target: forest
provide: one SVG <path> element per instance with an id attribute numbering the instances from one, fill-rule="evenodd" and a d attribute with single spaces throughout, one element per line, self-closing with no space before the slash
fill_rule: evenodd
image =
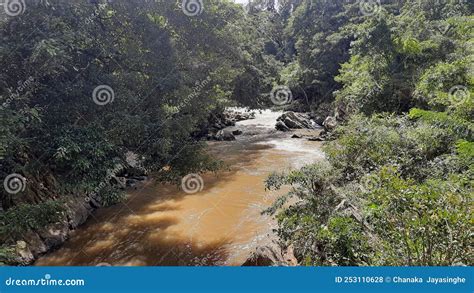
<path id="1" fill-rule="evenodd" d="M 0 265 L 29 265 L 42 255 L 60 247 L 74 229 L 80 229 L 91 213 L 128 201 L 119 179 L 124 173 L 151 177 L 158 183 L 179 185 L 185 175 L 226 172 L 227 164 L 207 151 L 210 130 L 230 107 L 289 112 L 308 116 L 321 130 L 323 159 L 292 170 L 284 168 L 272 170 L 261 184 L 265 190 L 280 192 L 280 196 L 260 213 L 276 220 L 274 231 L 281 248 L 291 247 L 298 266 L 459 266 L 473 265 L 474 125 L 474 2 L 459 0 L 258 0 L 239 3 L 229 0 L 5 0 L 0 9 L 0 184 Z M 59 230 L 61 237 L 46 235 Z"/>

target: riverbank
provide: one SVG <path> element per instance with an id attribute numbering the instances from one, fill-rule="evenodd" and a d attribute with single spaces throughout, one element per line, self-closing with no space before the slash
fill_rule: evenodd
<path id="1" fill-rule="evenodd" d="M 264 181 L 271 172 L 298 168 L 312 161 L 322 159 L 323 155 L 319 149 L 321 143 L 292 138 L 293 132 L 280 132 L 275 130 L 276 120 L 282 113 L 267 111 L 257 112 L 255 119 L 238 122 L 227 131 L 241 130 L 242 134 L 236 137 L 236 141 L 212 141 L 208 143 L 208 151 L 215 157 L 223 160 L 228 166 L 228 170 L 215 174 L 204 174 L 202 191 L 192 194 L 188 194 L 172 185 L 159 184 L 151 180 L 138 189 L 130 192 L 126 202 L 96 211 L 86 223 L 71 234 L 70 240 L 61 248 L 40 258 L 35 265 L 242 265 L 257 248 L 271 244 L 275 223 L 272 217 L 260 214 L 264 209 L 268 208 L 281 193 L 265 191 Z"/>

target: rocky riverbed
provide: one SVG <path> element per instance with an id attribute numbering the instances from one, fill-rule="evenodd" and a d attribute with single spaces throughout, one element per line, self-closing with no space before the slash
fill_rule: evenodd
<path id="1" fill-rule="evenodd" d="M 148 265 L 297 265 L 290 248 L 281 249 L 273 230 L 277 225 L 272 217 L 260 214 L 280 195 L 276 192 L 265 191 L 263 181 L 272 172 L 298 168 L 313 161 L 321 160 L 324 156 L 320 149 L 321 143 L 308 139 L 317 136 L 322 129 L 304 115 L 295 115 L 309 119 L 298 122 L 307 128 L 291 129 L 285 132 L 277 130 L 277 121 L 289 121 L 281 117 L 294 118 L 293 114 L 268 111 L 257 111 L 239 120 L 238 110 L 233 110 L 234 114 L 226 116 L 236 120 L 220 130 L 233 135 L 234 139 L 210 140 L 208 148 L 209 153 L 227 163 L 228 169 L 215 174 L 200 174 L 202 185 L 197 193 L 188 193 L 176 186 L 156 183 L 152 178 L 128 189 L 128 199 L 123 203 L 107 208 L 98 209 L 89 202 L 76 202 L 72 204 L 68 222 L 50 230 L 56 241 L 50 241 L 40 235 L 31 237 L 24 247 L 25 260 L 31 260 L 42 255 L 35 265 Z M 61 248 L 52 252 L 46 253 L 57 246 Z"/>

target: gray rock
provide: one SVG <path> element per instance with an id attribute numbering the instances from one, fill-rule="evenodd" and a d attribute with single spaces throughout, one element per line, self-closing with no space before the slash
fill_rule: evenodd
<path id="1" fill-rule="evenodd" d="M 126 186 L 129 187 L 133 187 L 139 183 L 139 180 L 130 178 L 131 179 L 126 179 Z"/>
<path id="2" fill-rule="evenodd" d="M 326 131 L 330 131 L 334 129 L 335 129 L 338 124 L 337 120 L 336 118 L 332 116 L 328 116 L 325 120 L 323 124 L 324 127 Z"/>
<path id="3" fill-rule="evenodd" d="M 235 136 L 228 130 L 220 130 L 216 135 L 216 139 L 220 141 L 232 141 L 236 140 Z"/>
<path id="4" fill-rule="evenodd" d="M 231 133 L 236 136 L 241 135 L 244 133 L 240 130 L 235 130 Z"/>
<path id="5" fill-rule="evenodd" d="M 69 232 L 68 226 L 63 223 L 56 223 L 58 224 L 53 224 L 47 227 L 39 232 L 39 236 L 43 239 L 44 244 L 49 248 L 53 248 L 58 246 L 65 242 L 68 236 Z"/>
<path id="6" fill-rule="evenodd" d="M 33 256 L 36 257 L 48 251 L 49 248 L 47 247 L 38 234 L 32 231 L 28 231 L 23 237 L 23 238 L 27 244 L 28 248 L 28 249 Z"/>
<path id="7" fill-rule="evenodd" d="M 294 250 L 292 246 L 291 246 L 286 249 L 282 249 L 279 245 L 275 243 L 271 243 L 271 244 L 263 246 L 258 247 L 255 252 L 252 253 L 242 266 L 297 266 L 298 262 L 294 254 Z"/>
<path id="8" fill-rule="evenodd" d="M 320 137 L 312 137 L 308 138 L 308 141 L 325 141 L 324 138 Z"/>
<path id="9" fill-rule="evenodd" d="M 280 121 L 279 120 L 276 124 L 276 126 L 275 126 L 277 130 L 286 132 L 291 130 L 290 129 L 290 128 L 287 127 L 284 122 Z"/>
<path id="10" fill-rule="evenodd" d="M 84 199 L 80 199 L 73 202 L 68 203 L 68 214 L 67 212 L 68 219 L 68 223 L 72 230 L 76 228 L 85 222 L 89 216 L 93 208 L 92 207 L 90 203 L 90 198 L 88 202 L 84 197 Z"/>
<path id="11" fill-rule="evenodd" d="M 15 251 L 17 255 L 15 262 L 22 265 L 27 265 L 31 263 L 36 259 L 25 241 L 17 241 L 15 248 Z"/>
<path id="12" fill-rule="evenodd" d="M 319 105 L 318 105 L 317 109 L 312 113 L 310 115 L 311 119 L 316 123 L 319 125 L 323 125 L 324 121 L 325 121 L 326 117 L 331 116 L 331 115 L 334 111 L 333 107 L 331 103 L 323 103 Z"/>
<path id="13" fill-rule="evenodd" d="M 119 188 L 124 189 L 126 188 L 126 183 L 127 179 L 124 177 L 118 177 L 114 175 L 114 176 L 111 177 L 111 182 L 116 184 L 119 185 Z"/>
<path id="14" fill-rule="evenodd" d="M 291 112 L 291 111 L 285 113 L 278 118 L 277 121 L 283 122 L 286 127 L 290 129 L 312 129 L 314 128 L 313 123 L 310 118 L 308 114 Z"/>

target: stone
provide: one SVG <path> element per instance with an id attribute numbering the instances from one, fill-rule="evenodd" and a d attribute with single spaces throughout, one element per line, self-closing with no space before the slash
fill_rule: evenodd
<path id="1" fill-rule="evenodd" d="M 35 258 L 42 254 L 48 251 L 48 248 L 45 244 L 41 239 L 38 234 L 32 231 L 28 231 L 23 237 L 23 238 L 27 244 L 29 250 Z"/>
<path id="2" fill-rule="evenodd" d="M 325 120 L 323 124 L 324 127 L 326 131 L 330 131 L 335 129 L 338 124 L 337 120 L 336 118 L 332 116 L 328 116 Z"/>
<path id="3" fill-rule="evenodd" d="M 312 137 L 308 138 L 308 141 L 325 141 L 322 137 L 318 136 L 320 137 Z"/>
<path id="4" fill-rule="evenodd" d="M 39 231 L 39 235 L 43 240 L 44 244 L 49 248 L 52 248 L 57 247 L 66 241 L 69 233 L 69 230 L 67 226 L 63 223 L 58 223 L 47 226 L 44 230 Z"/>
<path id="5" fill-rule="evenodd" d="M 310 118 L 308 114 L 291 112 L 292 111 L 282 114 L 277 120 L 278 122 L 282 122 L 287 128 L 292 129 L 313 129 L 314 127 L 313 122 Z"/>
<path id="6" fill-rule="evenodd" d="M 290 131 L 290 127 L 289 129 L 282 121 L 278 121 L 276 124 L 276 126 L 275 126 L 277 130 L 285 132 Z"/>
<path id="7" fill-rule="evenodd" d="M 35 259 L 34 255 L 33 254 L 25 241 L 19 241 L 16 243 L 15 250 L 16 254 L 18 255 L 16 260 L 14 260 L 20 264 L 26 265 L 32 263 Z"/>
<path id="8" fill-rule="evenodd" d="M 271 244 L 259 247 L 249 257 L 242 266 L 266 266 L 264 267 L 273 266 L 297 266 L 298 262 L 294 254 L 293 246 L 288 247 L 287 249 L 283 249 L 277 244 L 273 242 Z"/>
<path id="9" fill-rule="evenodd" d="M 89 216 L 93 208 L 92 207 L 90 203 L 84 198 L 67 204 L 68 208 L 68 212 L 67 214 L 68 220 L 68 224 L 72 230 L 76 228 L 85 222 Z"/>
<path id="10" fill-rule="evenodd" d="M 133 187 L 139 183 L 139 180 L 131 178 L 130 179 L 126 179 L 126 186 L 129 187 Z"/>
<path id="11" fill-rule="evenodd" d="M 235 136 L 228 130 L 220 130 L 216 135 L 216 139 L 220 141 L 232 141 L 236 140 Z"/>
<path id="12" fill-rule="evenodd" d="M 231 133 L 236 136 L 241 135 L 244 133 L 240 130 L 235 130 Z"/>

